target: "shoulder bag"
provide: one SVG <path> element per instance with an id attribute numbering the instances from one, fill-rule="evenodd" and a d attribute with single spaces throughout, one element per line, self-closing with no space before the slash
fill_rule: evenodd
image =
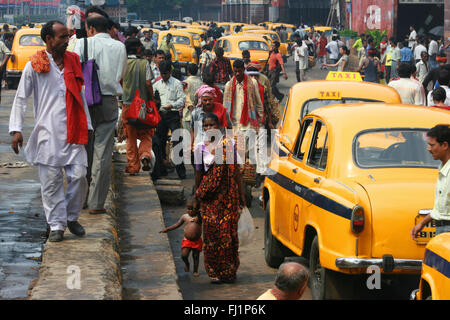
<path id="1" fill-rule="evenodd" d="M 87 38 L 84 38 L 84 58 L 82 64 L 82 71 L 84 80 L 86 101 L 89 107 L 93 107 L 102 104 L 102 99 L 99 81 L 98 72 L 99 68 L 94 59 L 88 60 L 88 43 Z"/>
<path id="2" fill-rule="evenodd" d="M 129 124 L 139 129 L 146 129 L 155 128 L 158 124 L 161 118 L 158 112 L 157 107 L 154 101 L 146 101 L 140 97 L 139 89 L 136 89 L 134 98 L 130 106 L 126 115 L 127 120 Z M 137 63 L 135 73 L 135 84 L 138 86 L 140 80 L 140 76 L 141 70 L 140 71 L 141 64 Z"/>

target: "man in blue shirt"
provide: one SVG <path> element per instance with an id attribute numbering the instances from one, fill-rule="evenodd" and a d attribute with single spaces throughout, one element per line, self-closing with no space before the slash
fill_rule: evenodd
<path id="1" fill-rule="evenodd" d="M 414 56 L 412 51 L 407 45 L 407 43 L 403 42 L 399 43 L 399 44 L 401 56 L 401 63 L 404 62 L 411 64 L 413 64 L 414 60 Z"/>

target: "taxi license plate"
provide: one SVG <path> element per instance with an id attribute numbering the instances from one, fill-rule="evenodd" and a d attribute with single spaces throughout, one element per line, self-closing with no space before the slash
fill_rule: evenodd
<path id="1" fill-rule="evenodd" d="M 425 244 L 429 242 L 435 235 L 435 224 L 434 220 L 431 220 L 416 236 L 416 242 L 419 244 Z M 420 215 L 420 214 L 415 217 L 415 225 L 416 225 L 426 217 L 426 215 Z"/>

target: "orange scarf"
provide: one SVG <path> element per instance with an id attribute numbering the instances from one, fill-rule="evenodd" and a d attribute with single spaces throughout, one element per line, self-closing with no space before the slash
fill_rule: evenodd
<path id="1" fill-rule="evenodd" d="M 88 142 L 88 134 L 87 115 L 85 114 L 81 92 L 82 86 L 84 82 L 79 56 L 75 53 L 69 52 L 66 51 L 64 55 L 64 77 L 66 88 L 67 135 L 67 142 L 73 144 L 79 144 L 86 145 Z M 34 70 L 38 73 L 46 73 L 50 72 L 50 61 L 46 53 L 46 50 L 41 50 L 31 57 L 31 64 Z"/>

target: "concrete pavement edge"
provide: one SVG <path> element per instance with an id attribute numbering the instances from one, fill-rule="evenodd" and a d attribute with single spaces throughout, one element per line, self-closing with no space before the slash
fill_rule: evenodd
<path id="1" fill-rule="evenodd" d="M 113 167 L 111 185 L 105 205 L 109 214 L 93 215 L 84 210 L 78 221 L 86 228 L 86 236 L 78 237 L 66 230 L 63 242 L 46 242 L 42 256 L 42 262 L 39 272 L 39 278 L 33 286 L 29 299 L 34 300 L 122 300 L 122 282 L 120 268 L 120 255 L 117 218 L 117 209 L 116 202 L 118 182 Z"/>

